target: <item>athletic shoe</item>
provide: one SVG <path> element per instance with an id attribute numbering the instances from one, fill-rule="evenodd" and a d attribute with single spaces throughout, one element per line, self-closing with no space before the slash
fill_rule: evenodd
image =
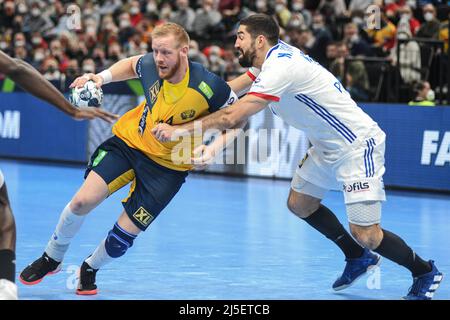
<path id="1" fill-rule="evenodd" d="M 431 271 L 423 275 L 413 278 L 413 283 L 409 290 L 408 294 L 402 298 L 404 300 L 431 300 L 435 292 L 439 286 L 443 278 L 443 275 L 436 267 L 433 260 L 428 261 L 433 269 Z"/>
<path id="2" fill-rule="evenodd" d="M 61 269 L 62 263 L 55 260 L 51 258 L 44 252 L 42 256 L 31 264 L 26 267 L 20 274 L 19 279 L 23 284 L 28 285 L 35 285 L 41 282 L 45 276 L 54 274 L 58 273 Z"/>

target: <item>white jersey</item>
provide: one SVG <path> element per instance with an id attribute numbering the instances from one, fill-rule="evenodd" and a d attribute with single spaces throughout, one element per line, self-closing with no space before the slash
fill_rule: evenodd
<path id="1" fill-rule="evenodd" d="M 305 132 L 314 148 L 327 160 L 334 161 L 350 150 L 364 142 L 366 138 L 381 131 L 377 124 L 365 113 L 356 104 L 336 77 L 311 58 L 298 49 L 281 41 L 269 50 L 258 75 L 253 68 L 249 70 L 248 74 L 254 81 L 248 93 L 272 101 L 270 107 L 273 113 L 280 117 L 289 124 Z"/>

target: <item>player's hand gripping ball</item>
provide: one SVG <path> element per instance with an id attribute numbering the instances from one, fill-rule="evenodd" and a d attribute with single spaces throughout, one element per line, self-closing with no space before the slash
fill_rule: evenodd
<path id="1" fill-rule="evenodd" d="M 90 80 L 85 83 L 84 86 L 77 88 L 73 88 L 69 97 L 69 101 L 75 106 L 80 107 L 98 107 L 101 105 L 103 98 L 103 92 L 101 88 L 98 88 L 94 82 Z"/>

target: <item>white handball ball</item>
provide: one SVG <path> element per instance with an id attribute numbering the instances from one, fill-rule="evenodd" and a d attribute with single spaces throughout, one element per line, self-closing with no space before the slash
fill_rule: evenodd
<path id="1" fill-rule="evenodd" d="M 101 105 L 103 98 L 103 93 L 102 89 L 97 87 L 95 83 L 91 79 L 85 83 L 83 87 L 73 88 L 71 92 L 69 97 L 69 101 L 74 105 L 78 107 L 98 107 Z"/>

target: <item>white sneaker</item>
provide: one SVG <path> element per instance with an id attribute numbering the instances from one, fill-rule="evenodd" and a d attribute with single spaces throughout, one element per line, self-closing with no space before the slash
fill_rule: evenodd
<path id="1" fill-rule="evenodd" d="M 8 280 L 4 279 L 0 279 L 0 300 L 18 300 L 18 292 L 17 285 L 14 283 Z"/>

